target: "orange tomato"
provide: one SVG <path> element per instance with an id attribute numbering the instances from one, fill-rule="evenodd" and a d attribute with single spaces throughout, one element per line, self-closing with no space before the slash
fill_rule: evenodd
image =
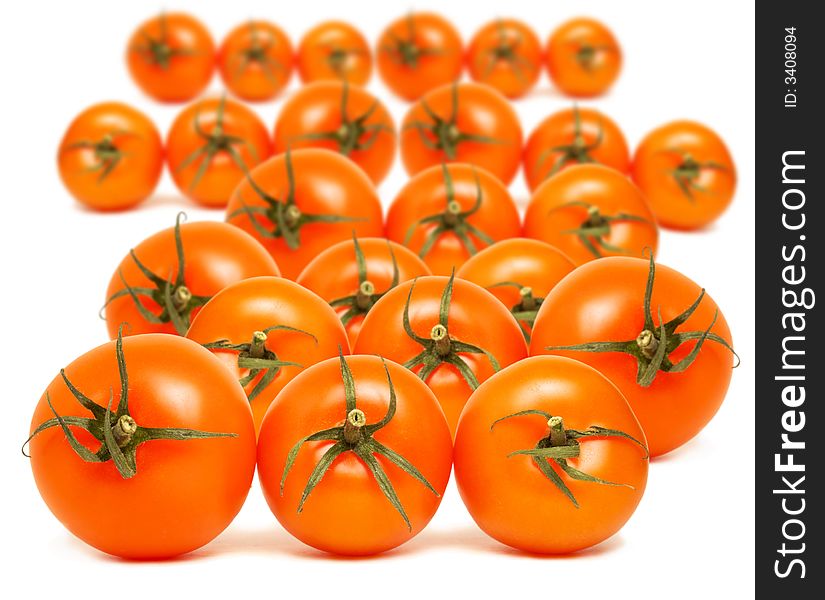
<path id="1" fill-rule="evenodd" d="M 604 24 L 589 18 L 575 18 L 563 24 L 552 33 L 548 41 L 546 53 L 549 74 L 553 82 L 562 93 L 577 97 L 591 97 L 603 94 L 607 91 L 617 78 L 621 69 L 622 55 L 620 46 L 613 34 Z"/>
<path id="2" fill-rule="evenodd" d="M 373 68 L 371 51 L 367 41 L 359 31 L 348 23 L 337 21 L 325 21 L 312 28 L 302 38 L 298 48 L 297 65 L 302 82 L 308 83 L 320 80 L 344 80 L 355 85 L 363 86 L 370 80 Z"/>
<path id="3" fill-rule="evenodd" d="M 540 41 L 534 32 L 526 23 L 513 19 L 497 19 L 478 30 L 471 40 L 467 50 L 467 62 L 471 79 L 490 85 L 509 98 L 518 98 L 527 93 L 535 84 L 539 77 L 543 54 Z"/>

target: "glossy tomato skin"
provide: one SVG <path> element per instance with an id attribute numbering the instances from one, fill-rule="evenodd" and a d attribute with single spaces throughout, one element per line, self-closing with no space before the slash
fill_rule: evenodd
<path id="1" fill-rule="evenodd" d="M 274 99 L 288 84 L 293 70 L 293 49 L 290 39 L 282 29 L 271 22 L 257 20 L 253 20 L 239 25 L 230 31 L 224 39 L 217 53 L 217 64 L 223 83 L 232 94 L 247 101 L 264 101 Z"/>
<path id="2" fill-rule="evenodd" d="M 379 455 L 377 459 L 385 470 L 410 520 L 412 529 L 408 529 L 403 519 L 381 492 L 372 475 L 360 458 L 349 451 L 338 457 L 308 498 L 300 514 L 296 510 L 308 478 L 318 461 L 332 443 L 324 441 L 304 444 L 286 481 L 283 496 L 279 488 L 288 452 L 299 439 L 316 431 L 339 425 L 346 413 L 339 359 L 330 359 L 307 369 L 286 386 L 267 413 L 262 426 L 258 451 L 258 473 L 267 503 L 279 522 L 293 535 L 306 544 L 323 551 L 345 555 L 371 555 L 399 546 L 420 532 L 435 514 L 447 484 L 451 470 L 452 442 L 444 415 L 432 393 L 417 377 L 399 365 L 386 361 L 397 396 L 397 410 L 389 424 L 374 434 L 375 439 L 403 456 L 417 468 L 439 494 L 435 495 L 423 485 Z M 389 390 L 384 364 L 377 356 L 353 356 L 346 359 L 354 378 L 358 408 L 365 412 L 368 424 L 378 421 L 386 414 L 389 402 Z"/>
<path id="3" fill-rule="evenodd" d="M 601 238 L 613 247 L 620 248 L 621 252 L 593 244 L 601 256 L 624 255 L 640 257 L 648 247 L 655 254 L 658 244 L 658 229 L 655 218 L 642 193 L 629 178 L 615 170 L 601 165 L 584 164 L 571 167 L 555 175 L 539 186 L 533 195 L 526 211 L 524 225 L 524 237 L 542 240 L 560 249 L 578 265 L 598 258 L 577 236 L 568 232 L 582 227 L 588 219 L 588 207 L 570 204 L 575 202 L 584 203 L 597 208 L 603 217 L 612 217 L 623 213 L 644 219 L 644 221 L 618 220 L 610 223 L 609 233 Z"/>
<path id="4" fill-rule="evenodd" d="M 226 287 L 204 306 L 194 319 L 187 334 L 188 338 L 200 344 L 206 344 L 226 339 L 233 344 L 248 344 L 255 332 L 279 325 L 300 329 L 307 334 L 282 330 L 268 332 L 265 348 L 275 354 L 279 360 L 297 363 L 302 367 L 286 366 L 281 368 L 273 381 L 250 402 L 257 431 L 269 405 L 284 386 L 303 370 L 320 361 L 338 355 L 339 347 L 344 354 L 349 354 L 349 345 L 346 334 L 335 312 L 319 297 L 295 283 L 279 277 L 253 277 Z M 238 352 L 216 349 L 212 351 L 238 380 L 250 371 L 238 367 Z M 245 391 L 250 394 L 260 379 L 260 376 L 245 386 Z"/>
<path id="5" fill-rule="evenodd" d="M 187 14 L 169 12 L 152 18 L 140 25 L 128 42 L 126 55 L 128 68 L 133 79 L 142 91 L 156 100 L 164 102 L 183 102 L 193 99 L 205 89 L 212 78 L 215 66 L 215 49 L 214 42 L 207 28 L 198 20 Z M 173 54 L 165 66 L 153 61 L 147 50 L 147 36 L 155 40 L 163 41 Z"/>
<path id="6" fill-rule="evenodd" d="M 689 441 L 711 420 L 723 401 L 730 382 L 733 362 L 733 354 L 718 343 L 706 342 L 694 363 L 681 373 L 658 373 L 649 388 L 636 384 L 637 361 L 625 353 L 598 353 L 546 350 L 547 346 L 564 346 L 596 341 L 632 341 L 644 328 L 643 298 L 649 270 L 649 260 L 625 257 L 611 257 L 592 262 L 577 269 L 554 288 L 542 305 L 534 325 L 530 354 L 553 354 L 571 357 L 591 365 L 611 380 L 626 397 L 645 431 L 652 457 L 664 454 Z M 657 325 L 659 309 L 664 323 L 679 315 L 699 297 L 702 288 L 678 271 L 657 264 L 651 305 Z M 677 331 L 703 331 L 712 323 L 718 307 L 710 296 L 706 295 L 695 312 Z M 711 331 L 732 343 L 730 330 L 723 315 L 720 311 Z M 695 342 L 689 341 L 670 354 L 671 361 L 676 363 L 689 353 Z"/>
<path id="7" fill-rule="evenodd" d="M 302 82 L 307 83 L 323 80 L 345 80 L 352 84 L 360 86 L 366 85 L 371 78 L 373 67 L 372 52 L 364 35 L 351 25 L 341 21 L 326 21 L 315 26 L 304 35 L 299 45 L 297 55 L 297 66 Z"/>
<path id="8" fill-rule="evenodd" d="M 255 467 L 256 447 L 253 423 L 246 398 L 237 383 L 210 353 L 196 344 L 176 336 L 153 334 L 124 338 L 123 345 L 129 380 L 129 411 L 139 426 L 188 428 L 208 432 L 235 433 L 238 437 L 185 440 L 159 440 L 142 443 L 137 449 L 136 476 L 124 480 L 111 461 L 87 464 L 73 452 L 59 426 L 37 434 L 29 444 L 32 469 L 39 491 L 52 512 L 74 535 L 103 552 L 128 559 L 165 559 L 189 552 L 206 544 L 226 528 L 239 511 L 249 491 Z M 119 401 L 119 375 L 114 342 L 109 342 L 82 355 L 64 369 L 67 377 L 77 388 L 98 404 L 105 407 L 114 388 L 114 404 Z M 91 416 L 70 393 L 60 376 L 55 377 L 46 391 L 56 411 L 62 416 Z M 54 417 L 44 395 L 36 406 L 31 429 Z M 95 452 L 97 442 L 88 432 L 72 428 L 79 441 Z"/>
<path id="9" fill-rule="evenodd" d="M 416 100 L 437 87 L 457 81 L 460 77 L 464 66 L 463 45 L 459 32 L 445 19 L 437 14 L 426 12 L 413 12 L 390 23 L 379 37 L 375 49 L 378 72 L 385 85 L 400 98 L 410 101 Z M 418 48 L 419 56 L 414 65 L 406 63 L 396 49 L 398 40 L 411 43 Z"/>
<path id="10" fill-rule="evenodd" d="M 575 97 L 592 97 L 604 94 L 612 85 L 619 75 L 622 64 L 622 56 L 621 47 L 611 31 L 601 22 L 588 18 L 575 18 L 563 24 L 551 34 L 547 44 L 546 56 L 549 74 L 556 87 L 564 94 Z M 584 49 L 589 57 L 583 60 L 580 52 Z"/>
<path id="11" fill-rule="evenodd" d="M 356 294 L 359 287 L 358 269 L 353 241 L 343 241 L 335 244 L 322 252 L 309 263 L 297 278 L 296 282 L 329 302 Z M 402 245 L 383 238 L 362 238 L 357 241 L 364 256 L 367 272 L 367 281 L 373 284 L 377 294 L 382 294 L 389 290 L 393 280 L 393 254 L 397 266 L 399 283 L 432 274 L 428 266 L 414 253 Z M 356 315 L 345 326 L 350 343 L 354 344 L 363 323 L 364 315 Z M 348 306 L 334 308 L 339 317 L 348 311 Z"/>
<path id="12" fill-rule="evenodd" d="M 632 174 L 634 181 L 645 193 L 652 209 L 662 226 L 675 229 L 692 230 L 707 226 L 714 221 L 727 209 L 735 193 L 737 178 L 735 166 L 726 144 L 714 131 L 699 123 L 684 120 L 669 123 L 652 131 L 642 141 L 634 154 Z M 698 175 L 689 189 L 690 195 L 686 194 L 672 174 L 685 160 L 687 154 L 703 167 L 699 168 Z"/>
<path id="13" fill-rule="evenodd" d="M 503 543 L 525 552 L 541 554 L 568 554 L 598 544 L 616 533 L 633 514 L 645 490 L 648 468 L 644 450 L 630 440 L 615 438 L 593 438 L 580 440 L 580 457 L 567 459 L 570 465 L 593 476 L 632 487 L 603 485 L 574 479 L 555 469 L 579 503 L 578 508 L 543 475 L 530 456 L 508 456 L 511 452 L 534 448 L 538 440 L 548 435 L 547 420 L 538 415 L 514 417 L 490 427 L 495 420 L 523 410 L 541 410 L 563 419 L 565 428 L 585 431 L 591 424 L 622 431 L 644 443 L 644 434 L 626 401 L 613 384 L 595 370 L 577 361 L 558 357 L 531 357 L 504 370 L 484 382 L 469 399 L 458 424 L 454 452 L 456 482 L 463 501 L 474 520 L 487 534 Z"/>
<path id="14" fill-rule="evenodd" d="M 295 175 L 295 203 L 304 214 L 345 216 L 354 220 L 334 223 L 315 222 L 300 228 L 300 245 L 295 249 L 290 249 L 282 237 L 264 237 L 255 229 L 246 213 L 232 215 L 243 208 L 243 204 L 253 207 L 266 207 L 266 204 L 254 190 L 248 180 L 244 180 L 235 190 L 227 208 L 227 221 L 256 237 L 276 260 L 284 277 L 294 280 L 313 258 L 334 243 L 351 238 L 354 232 L 359 237 L 379 236 L 383 234 L 383 217 L 380 202 L 374 186 L 368 176 L 347 158 L 328 150 L 314 148 L 295 150 L 290 153 Z M 285 154 L 279 154 L 258 166 L 250 176 L 261 189 L 276 198 L 285 199 L 289 189 Z M 261 215 L 257 221 L 268 230 L 274 230 L 273 223 Z"/>
<path id="15" fill-rule="evenodd" d="M 154 124 L 145 114 L 130 106 L 119 102 L 104 102 L 90 107 L 79 114 L 68 127 L 60 144 L 57 157 L 60 176 L 67 189 L 79 202 L 92 209 L 106 211 L 131 208 L 151 195 L 156 187 L 162 173 L 164 152 L 159 132 Z M 108 136 L 120 155 L 114 167 L 106 174 L 107 163 L 99 159 L 94 148 L 88 145 L 101 143 Z"/>
<path id="16" fill-rule="evenodd" d="M 480 28 L 470 41 L 467 50 L 466 58 L 470 77 L 474 80 L 491 86 L 509 98 L 518 98 L 524 96 L 536 83 L 540 75 L 543 58 L 541 43 L 533 30 L 524 22 L 514 19 L 498 19 Z M 500 56 L 503 51 L 508 57 L 511 52 L 513 57 L 506 59 Z"/>

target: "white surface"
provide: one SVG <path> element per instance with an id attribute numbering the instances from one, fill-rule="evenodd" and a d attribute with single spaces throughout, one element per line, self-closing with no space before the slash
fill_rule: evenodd
<path id="1" fill-rule="evenodd" d="M 125 600 L 147 592 L 159 598 L 186 590 L 206 598 L 264 590 L 272 597 L 329 597 L 349 584 L 387 590 L 392 597 L 458 594 L 559 597 L 579 587 L 584 597 L 641 598 L 750 597 L 753 589 L 753 368 L 754 25 L 753 4 L 697 0 L 688 5 L 672 2 L 506 2 L 476 1 L 468 11 L 461 4 L 420 0 L 413 2 L 212 2 L 175 0 L 164 4 L 99 1 L 6 4 L 0 26 L 3 93 L 0 99 L 3 216 L 0 220 L 3 268 L 3 325 L 2 512 L 3 596 L 50 592 L 72 597 L 114 593 Z M 408 10 L 435 7 L 459 25 L 466 39 L 484 22 L 505 12 L 529 21 L 543 38 L 567 17 L 580 13 L 601 18 L 614 29 L 625 51 L 625 69 L 610 96 L 583 105 L 596 106 L 620 122 L 632 146 L 651 128 L 674 118 L 693 118 L 712 126 L 727 140 L 739 168 L 740 184 L 733 207 L 711 230 L 700 234 L 662 233 L 660 261 L 679 269 L 705 286 L 726 313 L 742 361 L 720 413 L 695 441 L 651 465 L 649 488 L 636 514 L 618 536 L 588 552 L 561 560 L 524 557 L 490 540 L 474 526 L 451 483 L 439 512 L 422 535 L 393 553 L 363 561 L 337 560 L 310 550 L 288 536 L 269 513 L 256 483 L 238 520 L 212 544 L 178 561 L 131 565 L 97 553 L 69 535 L 42 504 L 19 446 L 27 433 L 34 404 L 57 370 L 107 337 L 97 315 L 111 271 L 130 246 L 159 229 L 170 226 L 177 211 L 186 209 L 191 219 L 221 219 L 222 213 L 199 210 L 180 198 L 166 174 L 155 198 L 136 211 L 117 215 L 96 215 L 80 209 L 62 188 L 55 167 L 55 149 L 68 122 L 87 105 L 111 98 L 132 103 L 150 114 L 164 131 L 179 108 L 158 105 L 142 96 L 130 80 L 123 61 L 124 43 L 134 27 L 160 7 L 193 11 L 211 28 L 217 40 L 236 24 L 254 16 L 278 21 L 294 39 L 322 18 L 339 17 L 354 21 L 373 41 L 385 23 Z M 571 105 L 543 77 L 535 93 L 516 105 L 527 130 L 552 111 Z M 406 178 L 398 163 L 380 191 L 386 204 Z M 371 85 L 389 104 L 397 121 L 405 109 L 374 77 Z M 255 108 L 271 127 L 280 103 L 269 103 Z M 524 200 L 527 192 L 519 177 L 512 190 Z"/>

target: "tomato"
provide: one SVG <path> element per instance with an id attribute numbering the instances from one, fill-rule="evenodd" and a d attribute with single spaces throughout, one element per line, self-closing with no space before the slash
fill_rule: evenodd
<path id="1" fill-rule="evenodd" d="M 387 109 L 374 95 L 359 87 L 336 81 L 320 81 L 303 87 L 290 97 L 283 106 L 276 122 L 274 136 L 276 153 L 284 152 L 290 147 L 294 149 L 316 147 L 335 151 L 351 159 L 363 169 L 376 185 L 384 179 L 391 168 L 396 152 L 396 132 L 392 117 Z"/>
<path id="2" fill-rule="evenodd" d="M 370 80 L 373 68 L 371 51 L 368 42 L 362 34 L 350 24 L 340 21 L 325 21 L 312 28 L 302 37 L 297 54 L 297 66 L 302 82 L 307 83 L 322 80 L 343 80 L 355 85 L 363 86 Z"/>
<path id="3" fill-rule="evenodd" d="M 408 174 L 413 175 L 429 167 L 445 162 L 464 162 L 474 164 L 488 170 L 506 185 L 512 181 L 519 168 L 522 148 L 522 132 L 519 120 L 513 108 L 502 95 L 489 86 L 472 82 L 445 86 L 432 91 L 409 109 L 403 121 L 401 139 L 401 157 Z"/>
<path id="4" fill-rule="evenodd" d="M 432 89 L 459 80 L 463 67 L 463 49 L 460 34 L 449 22 L 437 14 L 425 12 L 411 12 L 406 16 L 393 21 L 379 36 L 376 46 L 376 56 L 379 75 L 390 90 L 405 100 L 416 100 Z"/>
<path id="5" fill-rule="evenodd" d="M 610 379 L 625 395 L 645 431 L 652 457 L 664 454 L 689 441 L 709 422 L 723 401 L 730 382 L 733 359 L 730 330 L 716 303 L 695 283 L 676 270 L 640 258 L 614 257 L 592 262 L 577 269 L 557 285 L 545 299 L 535 321 L 531 343 L 531 354 L 558 354 L 576 358 L 594 367 Z"/>
<path id="6" fill-rule="evenodd" d="M 297 539 L 320 550 L 345 555 L 370 555 L 402 545 L 423 529 L 435 513 L 450 476 L 452 452 L 451 440 L 445 417 L 433 395 L 419 379 L 399 365 L 371 356 L 340 357 L 319 363 L 303 372 L 284 388 L 263 419 L 258 450 L 258 474 L 265 497 L 277 520 Z"/>
<path id="7" fill-rule="evenodd" d="M 522 359 L 527 355 L 525 342 L 517 322 L 507 309 L 489 292 L 472 283 L 452 277 L 430 276 L 404 283 L 391 290 L 375 304 L 365 319 L 353 348 L 353 354 L 375 354 L 402 364 L 417 374 L 433 391 L 442 407 L 453 433 L 462 407 L 474 389 L 499 369 Z"/>
<path id="8" fill-rule="evenodd" d="M 163 13 L 143 23 L 133 34 L 128 43 L 126 57 L 129 71 L 133 79 L 142 91 L 156 100 L 167 102 L 182 102 L 190 100 L 199 95 L 207 86 L 212 78 L 215 65 L 215 49 L 213 40 L 207 28 L 198 20 L 186 13 Z"/>
<path id="9" fill-rule="evenodd" d="M 84 542 L 106 553 L 130 559 L 163 559 L 186 553 L 205 545 L 228 526 L 240 509 L 248 493 L 255 468 L 256 446 L 252 417 L 241 387 L 213 356 L 195 343 L 176 336 L 149 334 L 108 342 L 75 359 L 51 382 L 35 408 L 28 449 L 35 481 L 47 506 L 63 525 Z"/>
<path id="10" fill-rule="evenodd" d="M 228 90 L 238 97 L 248 101 L 264 101 L 273 99 L 285 88 L 289 81 L 293 70 L 293 49 L 289 38 L 283 30 L 274 24 L 266 21 L 251 20 L 232 29 L 224 39 L 218 51 L 217 58 L 218 69 L 224 84 Z"/>
<path id="11" fill-rule="evenodd" d="M 613 169 L 600 165 L 587 164 L 573 166 L 547 180 L 535 191 L 525 214 L 524 237 L 542 240 L 560 249 L 578 265 L 601 257 L 618 255 L 641 256 L 646 247 L 655 253 L 658 242 L 658 229 L 655 218 L 640 190 L 624 175 Z"/>
<path id="12" fill-rule="evenodd" d="M 467 50 L 467 62 L 471 79 L 490 85 L 509 98 L 517 98 L 523 96 L 534 86 L 538 79 L 543 58 L 541 44 L 535 33 L 526 23 L 513 19 L 497 19 L 478 30 L 471 40 Z"/>
<path id="13" fill-rule="evenodd" d="M 74 119 L 65 133 L 59 147 L 57 160 L 61 179 L 71 194 L 84 205 L 97 210 L 119 210 L 132 207 L 149 197 L 157 186 L 163 168 L 163 149 L 160 136 L 154 123 L 143 113 L 123 103 L 107 102 L 90 106 Z"/>
<path id="14" fill-rule="evenodd" d="M 436 275 L 448 275 L 480 249 L 500 240 L 520 235 L 520 219 L 514 202 L 505 186 L 495 177 L 486 171 L 467 164 L 453 163 L 432 167 L 416 174 L 400 191 L 388 210 L 386 233 L 388 239 L 403 244 L 418 254 Z"/>
<path id="15" fill-rule="evenodd" d="M 382 210 L 375 188 L 366 174 L 347 158 L 326 149 L 300 149 L 275 156 L 258 166 L 236 189 L 227 207 L 226 220 L 248 232 L 261 242 L 276 260 L 285 277 L 295 279 L 314 257 L 334 243 L 350 238 L 354 233 L 359 236 L 379 236 L 383 234 Z"/>
<path id="16" fill-rule="evenodd" d="M 735 165 L 724 142 L 715 132 L 701 124 L 690 121 L 676 121 L 658 128 L 647 135 L 638 146 L 633 161 L 632 175 L 635 182 L 646 195 L 652 209 L 662 226 L 670 228 L 689 230 L 705 227 L 717 219 L 728 207 L 734 196 L 737 178 Z"/>
<path id="17" fill-rule="evenodd" d="M 341 241 L 322 252 L 307 265 L 296 281 L 331 304 L 345 326 L 351 345 L 355 342 L 365 316 L 379 299 L 398 284 L 421 276 L 432 275 L 428 266 L 409 249 L 397 243 L 381 238 L 365 238 L 359 239 L 354 237 L 351 241 Z"/>
<path id="18" fill-rule="evenodd" d="M 618 42 L 611 31 L 601 22 L 588 18 L 575 18 L 563 24 L 552 33 L 547 43 L 546 56 L 549 74 L 556 87 L 564 94 L 577 97 L 592 97 L 604 94 L 611 86 L 619 75 L 622 63 L 622 52 Z"/>
<path id="19" fill-rule="evenodd" d="M 496 540 L 525 552 L 545 554 L 567 554 L 598 544 L 616 533 L 631 517 L 643 495 L 647 480 L 648 464 L 644 434 L 623 396 L 602 374 L 580 362 L 560 357 L 533 357 L 502 370 L 481 385 L 471 396 L 459 421 L 454 452 L 456 481 L 463 501 L 478 526 Z"/>
<path id="20" fill-rule="evenodd" d="M 531 328 L 538 310 L 546 296 L 555 285 L 575 268 L 574 263 L 558 249 L 543 242 L 525 238 L 514 238 L 499 242 L 481 251 L 472 257 L 457 270 L 456 277 L 470 281 L 488 290 L 502 302 L 516 317 L 528 343 Z"/>
<path id="21" fill-rule="evenodd" d="M 226 206 L 229 197 L 248 171 L 272 155 L 272 145 L 264 125 L 255 113 L 242 104 L 224 97 L 198 101 L 182 111 L 173 122 L 167 137 L 167 155 L 169 166 L 174 182 L 182 193 L 201 204 L 214 207 Z"/>
<path id="22" fill-rule="evenodd" d="M 131 250 L 118 266 L 109 283 L 104 311 L 110 338 L 115 337 L 121 324 L 128 323 L 127 335 L 157 332 L 185 335 L 192 318 L 212 296 L 228 285 L 246 278 L 265 275 L 279 276 L 278 267 L 267 251 L 250 236 L 238 229 L 223 223 L 207 221 L 182 224 L 182 212 L 177 219 L 175 227 L 165 229 L 147 238 Z"/>
<path id="23" fill-rule="evenodd" d="M 528 139 L 523 156 L 525 178 L 529 189 L 533 191 L 549 177 L 569 166 L 581 163 L 599 163 L 625 173 L 630 172 L 630 158 L 627 143 L 621 130 L 614 121 L 599 111 L 592 109 L 582 109 L 575 107 L 557 112 L 549 116 L 535 128 Z"/>

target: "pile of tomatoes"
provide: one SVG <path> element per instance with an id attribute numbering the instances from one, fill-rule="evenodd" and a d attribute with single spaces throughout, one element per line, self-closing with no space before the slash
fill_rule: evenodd
<path id="1" fill-rule="evenodd" d="M 74 196 L 91 207 L 108 210 L 132 207 L 152 193 L 165 162 L 181 192 L 200 204 L 225 208 L 225 222 L 177 222 L 134 246 L 112 273 L 103 310 L 111 341 L 77 358 L 50 383 L 36 407 L 27 448 L 38 489 L 51 510 L 75 535 L 104 552 L 130 558 L 167 558 L 200 548 L 228 526 L 245 501 L 256 468 L 265 497 L 278 522 L 304 543 L 332 553 L 362 555 L 390 550 L 419 533 L 435 514 L 453 468 L 461 497 L 477 525 L 497 540 L 527 552 L 559 554 L 585 549 L 613 535 L 631 517 L 645 490 L 649 460 L 692 439 L 712 418 L 726 395 L 736 357 L 726 320 L 706 291 L 678 271 L 655 263 L 659 226 L 698 229 L 718 217 L 734 195 L 736 169 L 724 144 L 714 131 L 680 120 L 649 133 L 632 158 L 619 125 L 597 110 L 574 107 L 548 116 L 524 141 L 519 119 L 508 100 L 529 92 L 544 61 L 557 88 L 572 96 L 594 96 L 606 91 L 619 72 L 622 52 L 609 30 L 591 18 L 571 21 L 552 33 L 545 50 L 527 24 L 503 18 L 480 29 L 465 49 L 454 27 L 436 14 L 412 13 L 389 25 L 374 47 L 380 78 L 395 94 L 412 102 L 398 129 L 384 103 L 362 87 L 372 72 L 373 56 L 362 34 L 344 22 L 323 23 L 305 35 L 295 56 L 288 36 L 272 23 L 252 21 L 232 31 L 217 50 L 207 29 L 189 15 L 169 13 L 142 24 L 127 45 L 128 68 L 141 89 L 159 101 L 187 102 L 204 90 L 216 65 L 229 92 L 245 101 L 266 100 L 280 93 L 296 67 L 306 85 L 285 100 L 272 137 L 252 110 L 228 97 L 198 99 L 179 114 L 164 142 L 148 117 L 121 103 L 100 104 L 81 114 L 69 128 L 59 150 L 60 175 Z M 387 174 L 398 147 L 409 178 L 384 215 L 376 187 Z M 533 196 L 522 218 L 507 187 L 521 167 Z M 466 67 L 474 82 L 458 81 Z"/>

